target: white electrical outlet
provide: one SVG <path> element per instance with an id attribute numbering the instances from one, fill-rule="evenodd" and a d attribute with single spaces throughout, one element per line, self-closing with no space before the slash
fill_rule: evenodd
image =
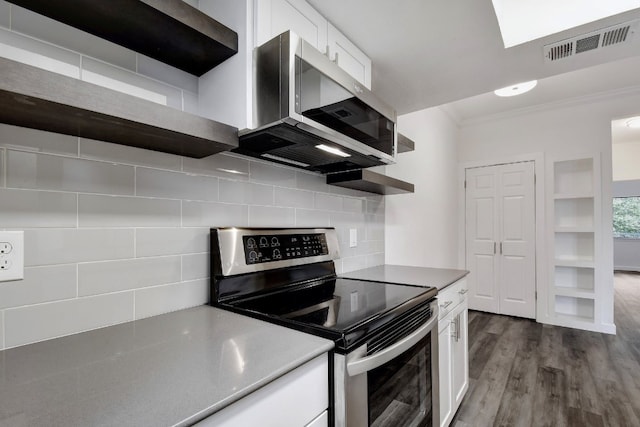
<path id="1" fill-rule="evenodd" d="M 0 282 L 18 280 L 22 280 L 24 277 L 24 231 L 0 231 Z"/>
<path id="2" fill-rule="evenodd" d="M 357 229 L 350 229 L 349 238 L 349 247 L 354 248 L 352 247 L 357 247 Z"/>

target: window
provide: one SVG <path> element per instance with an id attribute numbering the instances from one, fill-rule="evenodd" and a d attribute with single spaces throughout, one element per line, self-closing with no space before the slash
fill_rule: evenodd
<path id="1" fill-rule="evenodd" d="M 615 238 L 640 239 L 640 197 L 620 197 L 613 199 L 613 233 Z"/>

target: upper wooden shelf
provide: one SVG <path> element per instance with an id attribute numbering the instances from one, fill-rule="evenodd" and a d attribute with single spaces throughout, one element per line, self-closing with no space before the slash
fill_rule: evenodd
<path id="1" fill-rule="evenodd" d="M 238 52 L 238 34 L 197 9 L 179 0 L 9 0 L 10 2 L 148 56 L 197 76 L 200 76 Z"/>
<path id="2" fill-rule="evenodd" d="M 413 151 L 415 150 L 415 142 L 401 133 L 398 133 L 397 144 L 397 153 L 401 153 Z"/>
<path id="3" fill-rule="evenodd" d="M 191 157 L 200 158 L 238 147 L 237 128 L 92 84 L 6 59 L 0 59 L 0 122 L 19 126 L 66 134 Z"/>

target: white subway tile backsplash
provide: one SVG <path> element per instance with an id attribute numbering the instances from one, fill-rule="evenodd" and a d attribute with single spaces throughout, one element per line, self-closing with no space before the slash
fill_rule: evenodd
<path id="1" fill-rule="evenodd" d="M 46 302 L 68 299 L 76 297 L 76 285 L 77 281 L 75 264 L 63 265 L 25 268 L 24 273 L 24 280 L 18 281 L 7 282 L 0 284 L 0 309 L 29 305 Z"/>
<path id="2" fill-rule="evenodd" d="M 210 253 L 203 253 L 201 254 L 182 255 L 182 280 L 184 281 L 202 279 L 210 277 Z"/>
<path id="3" fill-rule="evenodd" d="M 102 294 L 180 282 L 181 278 L 181 256 L 169 256 L 168 257 L 146 258 L 90 263 L 82 263 L 78 265 L 78 290 L 79 296 Z"/>
<path id="4" fill-rule="evenodd" d="M 250 176 L 251 180 L 263 183 L 272 184 L 278 186 L 295 188 L 296 184 L 296 172 L 293 170 L 275 166 L 271 164 L 251 161 L 250 166 Z"/>
<path id="5" fill-rule="evenodd" d="M 182 157 L 180 156 L 116 144 L 109 143 L 88 139 L 80 138 L 80 157 L 90 159 L 141 166 L 146 166 L 179 171 L 182 169 Z"/>
<path id="6" fill-rule="evenodd" d="M 38 38 L 68 49 L 135 71 L 136 61 L 136 53 L 133 51 L 103 39 L 28 10 L 17 6 L 13 6 L 11 20 L 12 30 Z"/>
<path id="7" fill-rule="evenodd" d="M 366 200 L 357 198 L 343 197 L 343 210 L 347 212 L 362 213 L 365 211 L 365 206 Z"/>
<path id="8" fill-rule="evenodd" d="M 117 91 L 153 102 L 181 110 L 182 108 L 182 94 L 180 90 L 146 78 L 129 71 L 101 62 L 83 56 L 81 75 L 81 80 Z"/>
<path id="9" fill-rule="evenodd" d="M 300 209 L 296 209 L 295 213 L 296 215 L 296 220 L 295 225 L 298 227 L 326 227 L 330 226 L 329 213 L 321 211 L 314 210 Z"/>
<path id="10" fill-rule="evenodd" d="M 0 189 L 0 223 L 2 227 L 11 228 L 20 228 L 59 227 L 63 228 L 76 227 L 77 223 L 77 195 L 70 193 L 23 190 Z"/>
<path id="11" fill-rule="evenodd" d="M 197 94 L 193 93 L 184 90 L 182 91 L 183 99 L 183 111 L 187 112 L 187 113 L 195 115 L 199 115 L 199 98 Z"/>
<path id="12" fill-rule="evenodd" d="M 202 175 L 195 175 L 144 168 L 136 168 L 136 196 L 158 197 L 188 200 L 218 201 L 218 178 Z"/>
<path id="13" fill-rule="evenodd" d="M 386 264 L 385 263 L 385 254 L 383 253 L 375 253 L 377 254 L 367 255 L 366 258 L 366 268 L 371 267 L 377 266 Z"/>
<path id="14" fill-rule="evenodd" d="M 0 29 L 0 56 L 19 62 L 49 71 L 64 75 L 69 77 L 78 78 L 80 74 L 80 55 L 28 37 L 2 29 Z"/>
<path id="15" fill-rule="evenodd" d="M 182 205 L 183 226 L 188 227 L 212 227 L 235 226 L 244 226 L 248 225 L 248 207 L 245 205 L 208 202 L 184 201 Z"/>
<path id="16" fill-rule="evenodd" d="M 295 209 L 293 208 L 272 207 L 260 206 L 249 206 L 249 226 L 254 227 L 289 227 L 293 224 L 295 224 Z"/>
<path id="17" fill-rule="evenodd" d="M 285 207 L 308 208 L 313 208 L 314 204 L 314 193 L 310 191 L 285 188 L 275 188 L 275 205 Z"/>
<path id="18" fill-rule="evenodd" d="M 367 267 L 367 260 L 365 256 L 358 256 L 354 257 L 344 258 L 342 261 L 342 273 L 347 273 L 353 271 L 362 269 Z"/>
<path id="19" fill-rule="evenodd" d="M 187 254 L 209 252 L 209 228 L 143 228 L 136 230 L 135 243 L 136 241 L 136 256 L 141 257 L 171 255 Z"/>
<path id="20" fill-rule="evenodd" d="M 5 1 L 0 1 L 0 26 L 4 27 L 8 29 L 9 29 L 11 20 L 10 15 L 10 4 Z M 0 339 L 0 347 L 2 343 Z"/>
<path id="21" fill-rule="evenodd" d="M 343 207 L 342 197 L 328 194 L 320 193 L 315 193 L 315 208 L 320 210 L 329 211 L 341 211 Z"/>
<path id="22" fill-rule="evenodd" d="M 243 181 L 235 181 L 224 179 L 220 179 L 219 184 L 219 197 L 221 202 L 261 205 L 273 205 L 274 201 L 274 187 Z"/>
<path id="23" fill-rule="evenodd" d="M 189 173 L 202 174 L 223 177 L 234 180 L 248 180 L 249 176 L 249 162 L 247 159 L 238 157 L 227 153 L 222 153 L 200 159 L 183 158 L 183 171 Z"/>
<path id="24" fill-rule="evenodd" d="M 188 91 L 194 93 L 198 93 L 198 77 L 154 59 L 138 53 L 138 57 L 137 72 L 157 80 Z"/>
<path id="25" fill-rule="evenodd" d="M 0 350 L 2 350 L 5 348 L 4 341 L 5 343 L 4 336 L 4 312 L 0 310 Z M 2 378 L 0 375 L 0 379 Z"/>
<path id="26" fill-rule="evenodd" d="M 78 150 L 78 138 L 72 136 L 21 127 L 4 124 L 0 124 L 0 145 L 10 148 L 16 148 L 20 150 L 24 150 L 47 153 L 62 154 L 77 156 Z"/>
<path id="27" fill-rule="evenodd" d="M 300 189 L 322 192 L 329 192 L 329 187 L 326 183 L 326 177 L 322 175 L 315 174 L 297 171 L 296 176 L 297 183 L 296 187 Z"/>
<path id="28" fill-rule="evenodd" d="M 118 228 L 125 227 L 179 227 L 181 220 L 180 215 L 181 210 L 180 201 L 174 200 L 133 197 L 90 195 L 80 194 L 78 202 L 78 227 L 114 227 Z"/>
<path id="29" fill-rule="evenodd" d="M 0 187 L 5 187 L 5 162 L 6 154 L 5 150 L 6 149 L 0 148 Z"/>
<path id="30" fill-rule="evenodd" d="M 7 187 L 94 193 L 125 195 L 134 195 L 134 168 L 130 166 L 118 165 L 81 159 L 26 152 L 7 150 Z"/>
<path id="31" fill-rule="evenodd" d="M 384 241 L 384 231 L 385 225 L 384 218 L 386 217 L 379 215 L 366 215 L 366 240 L 379 240 Z"/>
<path id="32" fill-rule="evenodd" d="M 209 300 L 209 280 L 204 280 L 188 281 L 182 283 L 143 289 L 135 291 L 135 317 L 138 319 L 200 305 L 206 304 Z"/>
<path id="33" fill-rule="evenodd" d="M 62 336 L 128 321 L 133 319 L 133 292 L 125 292 L 56 302 L 5 310 L 5 346 L 8 348 L 35 342 L 54 337 Z"/>
<path id="34" fill-rule="evenodd" d="M 134 239 L 134 229 L 35 229 L 33 230 L 25 230 L 25 266 L 31 266 L 74 263 L 78 262 L 108 260 L 124 259 L 133 257 Z"/>
<path id="35" fill-rule="evenodd" d="M 368 198 L 366 202 L 367 213 L 370 214 L 380 215 L 384 215 L 385 211 L 384 196 L 380 196 L 376 198 Z"/>

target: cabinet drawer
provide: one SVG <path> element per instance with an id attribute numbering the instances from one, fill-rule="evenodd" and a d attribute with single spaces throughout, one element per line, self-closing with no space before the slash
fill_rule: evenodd
<path id="1" fill-rule="evenodd" d="M 466 279 L 463 278 L 449 286 L 439 293 L 437 297 L 439 306 L 439 314 L 438 318 L 442 319 L 456 307 L 457 305 L 466 300 L 466 294 L 468 290 Z"/>
<path id="2" fill-rule="evenodd" d="M 224 408 L 197 424 L 200 427 L 225 427 L 248 426 L 279 427 L 301 427 L 316 421 L 322 426 L 322 417 L 318 418 L 328 407 L 328 355 L 324 354 L 259 389 L 229 406 Z"/>

